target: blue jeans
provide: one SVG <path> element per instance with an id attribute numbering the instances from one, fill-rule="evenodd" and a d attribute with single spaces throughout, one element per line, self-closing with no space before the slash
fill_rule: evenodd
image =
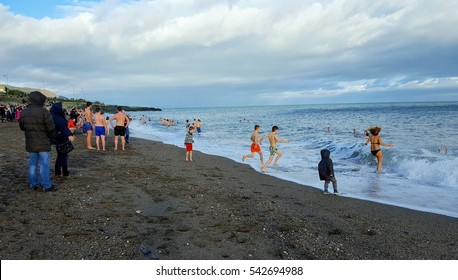
<path id="1" fill-rule="evenodd" d="M 51 188 L 52 186 L 50 176 L 50 166 L 51 152 L 40 152 L 38 153 L 29 153 L 29 183 L 31 188 L 36 187 L 40 185 L 45 188 Z M 37 167 L 40 166 L 40 168 Z"/>

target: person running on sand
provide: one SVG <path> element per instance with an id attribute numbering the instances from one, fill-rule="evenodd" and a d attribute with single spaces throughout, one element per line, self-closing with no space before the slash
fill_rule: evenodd
<path id="1" fill-rule="evenodd" d="M 108 125 L 106 120 L 104 116 L 104 112 L 99 108 L 96 108 L 96 112 L 94 116 L 95 124 L 96 142 L 97 150 L 100 150 L 100 139 L 102 143 L 102 150 L 105 151 L 106 149 L 106 136 L 108 129 Z"/>
<path id="2" fill-rule="evenodd" d="M 262 173 L 266 173 L 267 168 L 271 163 L 275 155 L 277 154 L 277 158 L 275 159 L 274 166 L 278 166 L 278 162 L 281 157 L 282 157 L 282 153 L 281 151 L 277 149 L 277 144 L 278 142 L 283 143 L 289 143 L 289 140 L 283 140 L 278 137 L 278 132 L 279 128 L 277 126 L 273 126 L 272 129 L 272 133 L 268 134 L 267 137 L 269 139 L 270 145 L 270 155 L 269 159 L 265 165 L 263 165 L 262 169 Z M 262 140 L 261 139 L 260 144 L 262 144 Z"/>
<path id="3" fill-rule="evenodd" d="M 87 106 L 84 112 L 85 118 L 86 123 L 85 121 L 84 127 L 87 132 L 87 149 L 92 150 L 96 149 L 93 147 L 92 146 L 92 137 L 95 127 L 93 123 L 93 115 L 91 109 L 92 111 L 92 104 L 91 102 L 87 102 Z"/>
<path id="4" fill-rule="evenodd" d="M 111 117 L 110 122 L 111 126 L 114 128 L 115 142 L 115 147 L 114 151 L 118 149 L 118 138 L 121 137 L 122 149 L 123 150 L 125 150 L 125 139 L 126 127 L 128 127 L 130 122 L 129 118 L 127 116 L 124 112 L 122 108 L 123 107 L 118 107 L 117 112 L 116 114 Z M 113 120 L 117 121 L 116 122 L 116 126 L 113 125 Z"/>
<path id="5" fill-rule="evenodd" d="M 188 131 L 186 135 L 184 143 L 186 148 L 186 161 L 193 161 L 192 157 L 193 153 L 193 142 L 194 144 L 193 135 L 194 131 L 195 133 L 195 128 L 192 126 L 191 126 Z"/>
<path id="6" fill-rule="evenodd" d="M 264 165 L 263 154 L 261 150 L 260 144 L 259 144 L 264 138 L 268 137 L 268 135 L 264 135 L 259 141 L 259 133 L 261 129 L 262 128 L 258 125 L 255 125 L 254 130 L 251 137 L 252 144 L 251 145 L 251 154 L 245 155 L 242 157 L 242 161 L 245 161 L 246 158 L 254 158 L 255 153 L 258 153 L 260 157 L 261 165 L 262 166 Z"/>
<path id="7" fill-rule="evenodd" d="M 367 146 L 370 142 L 371 144 L 371 151 L 372 155 L 376 157 L 378 161 L 376 172 L 380 173 L 382 169 L 383 158 L 383 154 L 381 149 L 380 146 L 391 147 L 395 146 L 391 144 L 384 143 L 379 135 L 382 129 L 383 128 L 377 127 L 373 127 L 368 130 L 371 134 L 371 135 L 365 144 Z"/>

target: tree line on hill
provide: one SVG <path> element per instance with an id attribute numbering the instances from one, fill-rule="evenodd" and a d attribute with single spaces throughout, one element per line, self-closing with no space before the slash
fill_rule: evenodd
<path id="1" fill-rule="evenodd" d="M 26 104 L 28 101 L 28 93 L 23 92 L 15 89 L 11 89 L 6 92 L 0 92 L 0 104 Z M 133 112 L 138 111 L 163 111 L 158 108 L 136 106 L 114 105 L 108 105 L 98 101 L 94 101 L 96 102 L 92 102 L 95 107 L 99 107 L 103 109 L 106 113 L 116 113 L 118 106 L 121 106 L 125 111 L 129 111 Z M 51 103 L 62 102 L 64 107 L 69 109 L 74 108 L 85 108 L 88 101 L 83 99 L 71 99 L 56 97 L 58 98 L 47 98 Z"/>

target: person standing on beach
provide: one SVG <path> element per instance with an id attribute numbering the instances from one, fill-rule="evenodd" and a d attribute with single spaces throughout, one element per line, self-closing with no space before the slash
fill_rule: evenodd
<path id="1" fill-rule="evenodd" d="M 130 123 L 129 119 L 123 110 L 121 106 L 117 108 L 117 113 L 111 117 L 110 122 L 111 126 L 114 128 L 115 142 L 115 147 L 114 151 L 118 149 L 118 138 L 121 137 L 122 149 L 123 150 L 125 150 L 125 137 L 126 127 L 128 127 Z M 113 120 L 117 121 L 116 122 L 116 126 L 113 125 Z"/>
<path id="2" fill-rule="evenodd" d="M 318 165 L 318 169 L 319 175 L 321 181 L 325 181 L 324 186 L 324 194 L 330 194 L 328 190 L 329 184 L 331 182 L 332 182 L 334 191 L 334 194 L 339 194 L 338 190 L 337 189 L 337 181 L 335 177 L 332 158 L 331 160 L 330 156 L 330 152 L 328 149 L 324 149 L 320 152 L 322 158 Z"/>
<path id="3" fill-rule="evenodd" d="M 76 139 L 68 127 L 67 122 L 63 108 L 62 104 L 63 103 L 59 102 L 52 105 L 51 110 L 51 114 L 53 118 L 55 124 L 56 130 L 56 134 L 55 141 L 57 145 L 61 145 L 69 141 L 74 142 Z M 68 153 L 62 153 L 56 146 L 57 156 L 55 164 L 55 176 L 62 178 L 68 178 L 69 174 L 68 167 Z"/>
<path id="4" fill-rule="evenodd" d="M 194 144 L 193 135 L 194 131 L 195 133 L 195 128 L 192 126 L 191 126 L 188 131 L 185 138 L 184 142 L 186 149 L 186 161 L 193 161 L 192 156 L 193 158 L 193 142 Z"/>
<path id="5" fill-rule="evenodd" d="M 95 125 L 96 143 L 97 150 L 100 150 L 100 139 L 102 143 L 102 150 L 105 151 L 106 149 L 106 136 L 108 129 L 108 125 L 104 115 L 104 113 L 100 108 L 96 108 L 96 112 L 94 116 Z"/>
<path id="6" fill-rule="evenodd" d="M 371 151 L 372 155 L 376 157 L 378 162 L 376 171 L 379 173 L 382 171 L 383 155 L 382 151 L 380 147 L 383 146 L 388 147 L 392 147 L 395 145 L 384 143 L 379 135 L 382 129 L 383 128 L 377 127 L 373 127 L 368 130 L 371 134 L 371 135 L 365 144 L 367 146 L 370 142 L 371 144 Z"/>
<path id="7" fill-rule="evenodd" d="M 189 129 L 191 126 L 190 122 L 188 121 L 190 120 L 186 120 L 186 127 L 185 125 L 186 131 L 189 131 Z"/>
<path id="8" fill-rule="evenodd" d="M 259 133 L 261 129 L 262 128 L 258 125 L 255 125 L 253 135 L 252 133 L 251 140 L 252 141 L 251 148 L 251 154 L 245 155 L 242 157 L 242 161 L 245 161 L 246 158 L 254 158 L 255 153 L 258 153 L 260 157 L 261 165 L 262 167 L 264 164 L 263 156 L 259 142 L 260 143 L 264 138 L 268 137 L 268 135 L 264 135 L 259 141 Z"/>
<path id="9" fill-rule="evenodd" d="M 197 132 L 199 133 L 203 132 L 201 130 L 202 123 L 200 119 L 198 119 L 196 125 Z"/>
<path id="10" fill-rule="evenodd" d="M 85 111 L 84 110 L 85 120 L 84 129 L 86 130 L 87 134 L 87 149 L 92 150 L 96 149 L 93 147 L 92 146 L 92 138 L 93 132 L 95 128 L 93 121 L 92 104 L 91 102 L 87 102 L 87 105 Z"/>
<path id="11" fill-rule="evenodd" d="M 20 129 L 25 132 L 26 150 L 29 154 L 29 165 L 28 169 L 29 185 L 30 189 L 38 190 L 39 186 L 43 187 L 43 191 L 56 191 L 59 189 L 51 184 L 50 171 L 51 147 L 51 140 L 55 134 L 55 125 L 52 117 L 49 111 L 43 108 L 47 98 L 41 92 L 35 91 L 29 94 L 29 99 L 30 105 L 22 111 L 22 115 L 20 121 L 19 120 Z"/>
<path id="12" fill-rule="evenodd" d="M 262 173 L 266 173 L 266 170 L 273 160 L 274 157 L 277 153 L 277 158 L 275 159 L 274 166 L 278 166 L 278 162 L 279 160 L 282 156 L 282 152 L 277 148 L 277 144 L 278 142 L 283 143 L 289 143 L 289 140 L 283 140 L 278 137 L 278 132 L 279 128 L 277 126 L 273 126 L 272 129 L 272 133 L 268 134 L 267 137 L 269 139 L 270 145 L 270 155 L 269 159 L 265 165 L 263 165 L 262 169 Z M 262 140 L 261 138 L 260 144 L 262 144 Z"/>
<path id="13" fill-rule="evenodd" d="M 125 124 L 125 140 L 126 144 L 129 144 L 130 132 L 130 130 L 128 126 L 127 119 L 129 120 L 129 124 L 132 120 L 131 116 L 126 114 L 127 117 L 124 126 Z M 124 112 L 125 114 L 125 111 Z"/>

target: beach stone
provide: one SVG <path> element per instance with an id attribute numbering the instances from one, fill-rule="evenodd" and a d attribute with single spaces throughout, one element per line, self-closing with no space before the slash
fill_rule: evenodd
<path id="1" fill-rule="evenodd" d="M 378 232 L 376 230 L 372 229 L 368 229 L 363 233 L 366 235 L 370 236 L 374 236 L 378 235 Z"/>
<path id="2" fill-rule="evenodd" d="M 328 230 L 328 235 L 339 235 L 343 234 L 343 230 L 339 228 L 335 228 L 337 229 L 333 229 L 329 231 Z"/>

